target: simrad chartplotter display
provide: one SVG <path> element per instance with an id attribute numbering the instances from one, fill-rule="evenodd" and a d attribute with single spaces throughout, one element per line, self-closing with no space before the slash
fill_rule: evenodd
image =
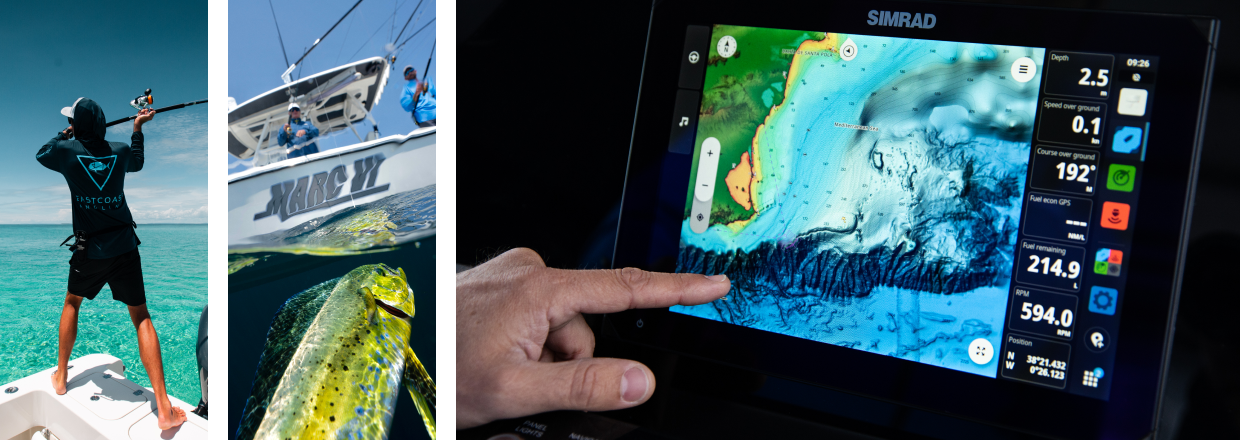
<path id="1" fill-rule="evenodd" d="M 879 1 L 823 5 L 801 0 L 780 0 L 757 7 L 741 1 L 658 0 L 652 10 L 612 266 L 729 276 L 733 290 L 710 304 L 609 313 L 599 324 L 603 338 L 705 360 L 742 371 L 786 379 L 951 417 L 1054 438 L 1147 438 L 1157 427 L 1175 320 L 1219 25 L 1217 18 L 968 4 Z M 767 399 L 789 390 L 756 391 Z"/>
<path id="2" fill-rule="evenodd" d="M 1061 52 L 1039 48 L 718 25 L 710 28 L 710 53 L 699 55 L 705 70 L 696 119 L 693 158 L 680 232 L 677 271 L 729 275 L 734 288 L 726 298 L 704 305 L 671 307 L 675 312 L 980 375 L 1019 380 L 1106 399 L 1110 358 L 1071 354 L 1077 340 L 1102 352 L 1115 334 L 1126 239 L 1108 245 L 1088 238 L 1097 229 L 1126 230 L 1143 145 L 1144 109 L 1152 91 L 1150 80 L 1141 85 L 1139 68 L 1151 79 L 1156 61 L 1134 57 L 1115 67 L 1114 55 Z M 1111 110 L 1124 121 L 1108 125 Z"/>

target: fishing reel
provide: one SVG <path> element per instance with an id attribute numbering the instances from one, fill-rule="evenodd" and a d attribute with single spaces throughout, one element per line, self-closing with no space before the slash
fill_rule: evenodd
<path id="1" fill-rule="evenodd" d="M 144 93 L 138 97 L 133 99 L 130 103 L 131 107 L 132 107 L 140 111 L 144 109 L 149 108 L 153 103 L 153 98 L 151 95 L 151 89 L 147 88 Z"/>

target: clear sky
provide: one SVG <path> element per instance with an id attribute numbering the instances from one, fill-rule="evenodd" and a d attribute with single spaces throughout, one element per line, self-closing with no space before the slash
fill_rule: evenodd
<path id="1" fill-rule="evenodd" d="M 151 87 L 156 107 L 207 98 L 207 1 L 136 2 L 106 2 L 79 1 L 68 4 L 40 1 L 7 2 L 0 20 L 0 104 L 0 128 L 6 136 L 0 148 L 7 154 L 0 164 L 0 223 L 42 224 L 71 222 L 69 190 L 62 176 L 41 166 L 34 157 L 39 148 L 69 124 L 59 111 L 84 95 L 98 102 L 110 122 L 137 113 L 127 103 Z M 207 105 L 201 105 L 161 114 L 143 128 L 146 144 L 146 162 L 143 171 L 127 175 L 125 192 L 137 223 L 206 223 L 207 214 Z M 110 127 L 106 140 L 129 143 L 133 123 Z"/>
<path id="2" fill-rule="evenodd" d="M 355 4 L 356 0 L 270 0 L 234 0 L 229 2 L 228 93 L 239 104 L 284 84 L 279 75 L 287 69 L 276 27 L 277 20 L 289 63 L 294 62 Z M 311 52 L 292 75 L 293 79 L 302 78 L 361 59 L 386 55 L 385 45 L 394 41 L 420 0 L 365 0 Z M 406 82 L 402 76 L 403 66 L 414 65 L 422 78 L 435 41 L 435 0 L 424 0 L 396 46 L 425 26 L 424 30 L 407 42 L 399 52 L 383 94 L 372 113 L 383 136 L 408 132 L 416 128 L 409 113 L 400 108 L 399 97 Z M 318 142 L 320 149 L 359 142 L 350 130 L 337 133 L 337 142 Z M 432 60 L 428 77 L 435 83 L 436 63 Z M 367 122 L 358 127 L 359 132 L 372 129 Z M 236 160 L 222 149 L 219 154 L 228 156 L 230 165 Z"/>

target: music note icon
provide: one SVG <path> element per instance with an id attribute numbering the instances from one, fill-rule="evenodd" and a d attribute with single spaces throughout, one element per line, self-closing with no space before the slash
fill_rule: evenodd
<path id="1" fill-rule="evenodd" d="M 687 117 L 682 117 L 678 125 L 679 127 L 683 127 L 689 125 L 689 118 Z"/>

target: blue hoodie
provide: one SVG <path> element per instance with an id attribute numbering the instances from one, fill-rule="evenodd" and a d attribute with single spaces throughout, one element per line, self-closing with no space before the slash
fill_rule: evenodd
<path id="1" fill-rule="evenodd" d="M 424 122 L 436 119 L 436 107 L 435 86 L 428 80 L 426 81 L 427 89 L 423 94 L 419 96 L 415 105 L 413 96 L 417 85 L 417 79 L 408 81 L 404 89 L 400 100 L 402 108 L 406 111 L 412 112 L 415 119 L 420 122 Z"/>
<path id="2" fill-rule="evenodd" d="M 85 231 L 89 236 L 87 243 L 87 259 L 104 259 L 124 254 L 136 248 L 139 242 L 132 227 L 126 227 L 95 237 L 94 232 L 118 225 L 130 225 L 134 222 L 124 192 L 125 173 L 141 171 L 144 163 L 144 138 L 142 132 L 133 132 L 131 139 L 132 146 L 119 142 L 105 141 L 106 120 L 102 109 L 91 99 L 81 99 L 74 108 L 73 128 L 76 139 L 70 139 L 62 133 L 57 134 L 38 151 L 36 158 L 46 168 L 62 174 L 69 187 L 72 200 L 72 221 L 74 231 Z"/>

